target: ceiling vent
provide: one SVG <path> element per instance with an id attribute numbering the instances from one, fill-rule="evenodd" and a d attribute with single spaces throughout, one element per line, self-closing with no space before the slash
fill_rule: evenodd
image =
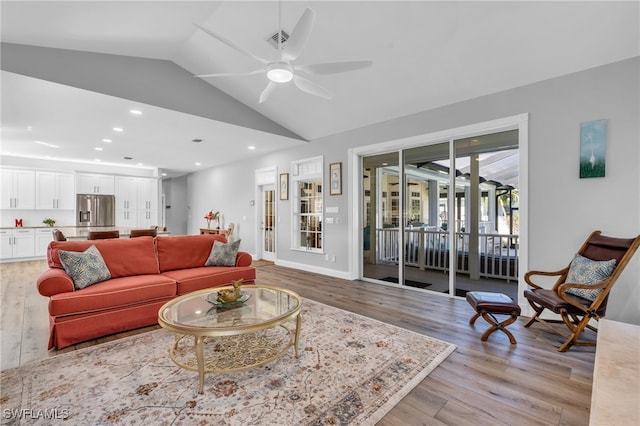
<path id="1" fill-rule="evenodd" d="M 131 160 L 134 158 L 127 156 L 123 157 L 125 160 Z"/>
<path id="2" fill-rule="evenodd" d="M 193 139 L 192 142 L 197 143 L 203 142 L 202 141 L 202 139 L 201 139 L 195 138 L 197 139 Z"/>
<path id="3" fill-rule="evenodd" d="M 278 36 L 280 32 L 275 32 L 270 36 L 266 38 L 266 40 L 273 48 L 277 49 L 278 47 Z M 281 45 L 283 48 L 289 38 L 289 34 L 286 31 L 282 30 L 281 33 Z"/>

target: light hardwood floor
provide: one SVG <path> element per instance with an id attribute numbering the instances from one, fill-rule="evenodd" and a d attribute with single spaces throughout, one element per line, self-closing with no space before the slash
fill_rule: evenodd
<path id="1" fill-rule="evenodd" d="M 258 282 L 292 289 L 304 297 L 367 316 L 455 344 L 457 350 L 417 386 L 378 423 L 382 426 L 401 425 L 588 425 L 595 349 L 580 346 L 562 354 L 555 350 L 563 340 L 539 325 L 524 329 L 525 318 L 521 318 L 509 328 L 517 338 L 517 345 L 510 345 L 506 336 L 499 332 L 493 333 L 487 342 L 480 342 L 480 336 L 487 326 L 481 318 L 471 327 L 468 322 L 474 312 L 465 300 L 408 289 L 340 279 L 262 263 L 257 264 Z M 157 328 L 153 326 L 80 344 L 58 351 L 47 351 L 48 333 L 47 299 L 37 294 L 35 279 L 46 267 L 45 261 L 0 264 L 1 292 L 0 317 L 1 349 L 1 369 L 6 369 L 65 352 Z"/>

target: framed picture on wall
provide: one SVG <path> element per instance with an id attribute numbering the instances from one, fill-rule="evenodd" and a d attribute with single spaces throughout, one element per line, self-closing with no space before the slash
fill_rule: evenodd
<path id="1" fill-rule="evenodd" d="M 280 190 L 280 194 L 279 199 L 282 200 L 288 200 L 289 196 L 289 174 L 287 173 L 283 173 L 279 175 Z"/>
<path id="2" fill-rule="evenodd" d="M 336 163 L 331 163 L 329 167 L 330 185 L 330 195 L 342 195 L 341 183 L 342 177 L 341 162 Z"/>
<path id="3" fill-rule="evenodd" d="M 607 134 L 607 119 L 593 121 L 580 123 L 580 178 L 590 178 L 605 177 L 606 138 Z"/>

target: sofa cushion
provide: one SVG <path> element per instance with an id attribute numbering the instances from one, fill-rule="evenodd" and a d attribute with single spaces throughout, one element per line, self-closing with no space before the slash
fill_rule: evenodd
<path id="1" fill-rule="evenodd" d="M 236 259 L 241 240 L 238 240 L 231 243 L 223 243 L 215 240 L 209 256 L 204 266 L 222 266 L 233 267 L 236 263 Z"/>
<path id="2" fill-rule="evenodd" d="M 256 273 L 255 268 L 249 266 L 232 268 L 217 266 L 206 267 L 202 267 L 163 272 L 162 275 L 177 281 L 177 294 L 180 295 L 194 291 L 209 288 L 222 286 L 231 284 L 233 280 L 243 279 L 246 285 L 255 282 Z"/>
<path id="3" fill-rule="evenodd" d="M 110 279 L 111 275 L 98 249 L 93 245 L 83 252 L 78 252 L 59 250 L 58 254 L 61 262 L 65 270 L 73 280 L 75 290 L 82 289 L 96 283 Z"/>
<path id="4" fill-rule="evenodd" d="M 156 242 L 160 272 L 200 267 L 203 267 L 211 251 L 214 241 L 227 242 L 226 237 L 220 234 L 208 234 L 206 235 L 194 235 L 161 237 L 157 237 Z"/>
<path id="5" fill-rule="evenodd" d="M 49 312 L 51 316 L 62 316 L 71 314 L 75 315 L 84 313 L 95 312 L 148 302 L 158 299 L 176 296 L 176 283 L 173 279 L 160 275 L 137 275 L 128 277 L 115 278 L 107 281 L 101 282 L 77 291 L 69 293 L 62 293 L 51 296 L 49 303 Z"/>
<path id="6" fill-rule="evenodd" d="M 159 274 L 158 264 L 155 252 L 154 237 L 141 237 L 132 239 L 117 239 L 70 241 L 59 242 L 54 240 L 49 244 L 48 253 L 48 262 L 50 268 L 63 268 L 59 256 L 59 250 L 82 252 L 94 244 L 100 252 L 113 278 L 141 275 Z"/>

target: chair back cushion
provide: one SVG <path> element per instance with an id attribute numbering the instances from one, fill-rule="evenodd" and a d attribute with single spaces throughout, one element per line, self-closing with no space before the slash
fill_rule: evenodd
<path id="1" fill-rule="evenodd" d="M 604 261 L 614 259 L 616 260 L 616 264 L 619 264 L 622 258 L 633 244 L 636 239 L 628 239 L 608 237 L 597 234 L 591 237 L 587 243 L 585 248 L 580 254 L 589 259 L 597 261 Z"/>

